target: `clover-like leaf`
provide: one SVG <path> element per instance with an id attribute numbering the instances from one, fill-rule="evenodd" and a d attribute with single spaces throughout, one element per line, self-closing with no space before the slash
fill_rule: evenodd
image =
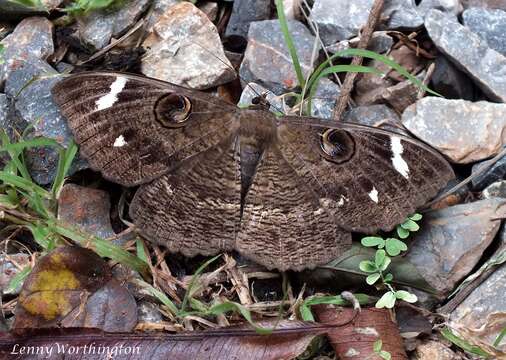
<path id="1" fill-rule="evenodd" d="M 373 273 L 378 271 L 378 269 L 375 264 L 375 263 L 369 260 L 365 260 L 360 262 L 359 267 L 361 271 L 369 273 Z"/>
<path id="2" fill-rule="evenodd" d="M 382 350 L 377 354 L 383 359 L 386 360 L 391 360 L 392 358 L 390 353 L 386 351 Z"/>
<path id="3" fill-rule="evenodd" d="M 375 341 L 373 345 L 373 350 L 375 353 L 379 353 L 381 351 L 382 347 L 382 341 L 383 340 L 379 339 Z"/>
<path id="4" fill-rule="evenodd" d="M 391 258 L 387 256 L 386 255 L 382 265 L 379 269 L 381 271 L 385 271 L 387 269 L 391 262 Z"/>
<path id="5" fill-rule="evenodd" d="M 412 232 L 420 230 L 419 229 L 419 225 L 414 221 L 410 219 L 407 220 L 401 224 L 401 226 L 402 228 Z"/>
<path id="6" fill-rule="evenodd" d="M 422 215 L 418 213 L 414 213 L 413 215 L 409 216 L 409 220 L 410 219 L 414 221 L 418 221 L 422 219 Z"/>
<path id="7" fill-rule="evenodd" d="M 381 250 L 377 250 L 375 254 L 375 258 L 374 262 L 377 268 L 381 269 L 382 268 L 386 258 L 386 254 L 385 250 L 379 249 Z"/>
<path id="8" fill-rule="evenodd" d="M 384 282 L 387 283 L 391 282 L 392 281 L 394 277 L 393 278 L 393 274 L 389 273 L 385 275 L 384 278 Z"/>
<path id="9" fill-rule="evenodd" d="M 408 237 L 410 233 L 410 232 L 399 225 L 396 228 L 399 238 L 404 239 Z"/>
<path id="10" fill-rule="evenodd" d="M 385 240 L 384 239 L 380 237 L 371 236 L 369 237 L 365 237 L 361 239 L 361 244 L 366 247 L 373 247 L 378 246 L 379 249 L 383 248 L 385 244 Z"/>
<path id="11" fill-rule="evenodd" d="M 381 275 L 380 273 L 374 273 L 372 274 L 367 276 L 366 281 L 368 285 L 372 285 L 378 281 L 380 279 Z"/>
<path id="12" fill-rule="evenodd" d="M 396 300 L 396 295 L 392 291 L 388 291 L 376 302 L 375 307 L 378 308 L 393 308 L 395 304 Z"/>
<path id="13" fill-rule="evenodd" d="M 399 255 L 402 251 L 406 251 L 408 248 L 406 244 L 402 241 L 395 238 L 387 238 L 385 242 L 385 248 L 387 253 L 391 256 L 395 256 Z"/>
<path id="14" fill-rule="evenodd" d="M 398 299 L 403 300 L 410 303 L 414 303 L 418 301 L 417 296 L 407 291 L 401 290 L 399 290 L 395 292 L 395 297 Z"/>

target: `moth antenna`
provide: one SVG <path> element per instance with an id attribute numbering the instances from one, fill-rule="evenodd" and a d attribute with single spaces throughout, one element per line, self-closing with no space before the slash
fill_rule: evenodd
<path id="1" fill-rule="evenodd" d="M 204 50 L 227 67 L 227 70 L 232 72 L 250 88 L 258 97 L 262 97 L 262 94 L 261 94 L 255 89 L 244 79 L 243 79 L 233 66 L 224 61 L 224 60 L 201 44 L 195 41 L 191 40 L 193 43 L 200 47 Z M 279 112 L 284 114 L 284 112 L 275 105 L 269 103 L 275 110 Z"/>
<path id="2" fill-rule="evenodd" d="M 462 181 L 450 189 L 429 202 L 422 209 L 423 213 L 424 212 L 428 211 L 431 206 L 457 191 L 485 172 L 488 170 L 504 156 L 506 155 L 506 147 L 503 147 L 502 151 L 498 153 L 495 157 L 485 162 L 482 168 L 478 170 L 473 174 L 472 174 Z"/>

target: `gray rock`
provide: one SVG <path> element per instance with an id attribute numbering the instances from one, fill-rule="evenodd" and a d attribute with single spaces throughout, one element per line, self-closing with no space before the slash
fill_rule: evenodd
<path id="1" fill-rule="evenodd" d="M 506 198 L 506 181 L 502 180 L 504 181 L 499 181 L 492 184 L 485 188 L 482 193 L 482 197 L 486 199 L 494 198 L 495 197 Z"/>
<path id="2" fill-rule="evenodd" d="M 461 0 L 462 4 L 465 9 L 473 7 L 478 7 L 492 9 L 499 9 L 506 10 L 506 1 L 502 0 Z"/>
<path id="3" fill-rule="evenodd" d="M 65 119 L 52 99 L 51 88 L 63 77 L 44 61 L 31 57 L 23 66 L 11 72 L 6 82 L 5 92 L 15 100 L 14 105 L 17 115 L 24 124 L 19 126 L 21 131 L 29 125 L 31 129 L 27 137 L 35 137 L 42 136 L 56 140 L 61 145 L 66 147 L 72 139 L 72 135 Z M 41 148 L 34 148 L 27 150 L 27 163 L 32 176 L 37 183 L 45 185 L 52 182 L 56 173 L 58 161 L 58 152 L 52 148 L 45 147 Z M 76 171 L 87 166 L 83 160 L 76 160 L 71 171 Z"/>
<path id="4" fill-rule="evenodd" d="M 506 102 L 506 58 L 499 53 L 487 46 L 486 42 L 466 27 L 462 25 L 455 19 L 446 15 L 440 11 L 432 9 L 428 13 L 425 19 L 425 25 L 429 35 L 439 49 L 462 70 L 467 73 L 492 101 Z"/>
<path id="5" fill-rule="evenodd" d="M 440 10 L 444 12 L 451 13 L 457 15 L 461 13 L 463 9 L 462 5 L 459 0 L 422 0 L 417 7 L 419 13 L 423 18 L 427 13 L 430 9 L 436 9 Z"/>
<path id="6" fill-rule="evenodd" d="M 10 103 L 7 97 L 7 95 L 3 94 L 0 93 L 0 127 L 3 129 L 7 128 L 4 126 L 6 125 L 9 112 Z"/>
<path id="7" fill-rule="evenodd" d="M 359 106 L 354 108 L 346 112 L 343 117 L 344 121 L 356 123 L 369 126 L 381 128 L 403 134 L 406 134 L 399 117 L 396 112 L 387 106 L 382 104 L 375 104 L 377 105 Z"/>
<path id="8" fill-rule="evenodd" d="M 471 8 L 464 11 L 463 16 L 464 25 L 471 29 L 475 33 L 485 40 L 489 47 L 506 56 L 506 11 L 500 10 L 492 10 L 476 8 Z"/>
<path id="9" fill-rule="evenodd" d="M 30 265 L 30 255 L 19 253 L 21 254 L 0 254 L 0 294 L 2 294 L 3 290 L 6 290 L 12 279 L 25 267 Z M 16 295 L 20 293 L 21 287 L 21 283 L 20 285 L 9 294 Z"/>
<path id="10" fill-rule="evenodd" d="M 147 18 L 146 23 L 146 32 L 151 32 L 153 27 L 155 23 L 159 21 L 160 17 L 164 14 L 173 6 L 179 3 L 182 0 L 154 0 L 151 12 Z"/>
<path id="11" fill-rule="evenodd" d="M 384 7 L 383 6 L 382 16 L 388 19 L 385 25 L 387 29 L 398 29 L 413 30 L 419 28 L 423 25 L 423 17 L 419 14 L 415 5 L 414 0 L 385 0 Z"/>
<path id="12" fill-rule="evenodd" d="M 140 17 L 147 9 L 150 4 L 150 0 L 128 0 L 119 7 L 112 10 L 102 10 L 94 11 L 87 15 L 78 19 L 78 34 L 83 43 L 97 50 L 102 48 L 109 44 L 112 37 L 116 38 L 124 34 Z"/>
<path id="13" fill-rule="evenodd" d="M 389 51 L 393 44 L 393 40 L 391 36 L 385 31 L 377 31 L 373 33 L 373 34 L 368 45 L 367 49 L 381 54 L 385 53 Z M 334 53 L 352 48 L 356 48 L 360 40 L 359 36 L 349 40 L 343 40 L 335 44 L 331 45 L 325 48 L 330 52 Z"/>
<path id="14" fill-rule="evenodd" d="M 484 172 L 481 171 L 487 162 L 483 162 L 473 165 L 472 170 L 472 175 L 477 175 L 472 181 L 472 186 L 473 190 L 477 191 L 481 191 L 486 187 L 497 181 L 504 179 L 506 176 L 506 155 L 500 159 L 490 168 Z M 479 175 L 476 174 L 480 171 Z"/>
<path id="15" fill-rule="evenodd" d="M 247 84 L 244 88 L 237 106 L 243 108 L 249 107 L 252 103 L 252 100 L 257 97 L 265 95 L 267 100 L 270 105 L 270 111 L 277 113 L 285 113 L 286 107 L 281 97 L 276 95 L 271 91 L 265 88 L 258 84 L 252 82 Z"/>
<path id="16" fill-rule="evenodd" d="M 454 353 L 451 349 L 441 342 L 429 340 L 419 344 L 416 348 L 414 360 L 457 360 L 462 358 Z"/>
<path id="17" fill-rule="evenodd" d="M 141 301 L 137 306 L 138 316 L 138 322 L 140 323 L 144 322 L 149 323 L 154 323 L 161 322 L 163 319 L 162 315 L 158 309 L 153 303 L 145 301 Z"/>
<path id="18" fill-rule="evenodd" d="M 336 100 L 340 94 L 340 88 L 337 84 L 326 78 L 320 79 L 318 87 L 316 91 L 312 100 L 311 113 L 312 116 L 324 119 L 332 119 L 333 111 L 335 106 Z"/>
<path id="19" fill-rule="evenodd" d="M 441 152 L 454 162 L 463 164 L 485 159 L 499 152 L 506 143 L 506 104 L 499 104 L 482 101 L 475 103 L 463 100 L 450 100 L 434 97 L 425 97 L 406 109 L 402 116 L 402 123 L 413 134 Z"/>
<path id="20" fill-rule="evenodd" d="M 2 56 L 4 61 L 0 66 L 0 87 L 6 79 L 10 72 L 22 66 L 27 61 L 32 58 L 39 59 L 47 59 L 54 51 L 54 47 L 52 38 L 53 26 L 51 22 L 45 18 L 39 17 L 31 17 L 23 20 L 18 24 L 12 33 L 3 39 L 0 43 L 5 47 Z"/>
<path id="21" fill-rule="evenodd" d="M 474 100 L 474 86 L 472 82 L 466 74 L 456 68 L 445 56 L 441 54 L 436 58 L 434 71 L 431 78 L 431 88 L 448 99 L 455 99 Z"/>
<path id="22" fill-rule="evenodd" d="M 246 39 L 251 22 L 266 20 L 270 19 L 271 13 L 271 0 L 235 0 L 233 4 L 233 9 L 225 33 L 226 36 L 238 36 Z"/>
<path id="23" fill-rule="evenodd" d="M 216 26 L 209 20 L 205 14 L 192 4 L 187 2 L 182 2 L 171 7 L 161 16 L 142 45 L 148 49 L 142 61 L 142 71 L 145 75 L 194 89 L 204 89 L 216 86 L 232 80 L 237 76 L 225 54 Z"/>
<path id="24" fill-rule="evenodd" d="M 492 344 L 506 325 L 505 317 L 506 313 L 506 297 L 499 295 L 506 293 L 506 264 L 503 264 L 496 270 L 470 294 L 459 305 L 450 315 L 449 326 L 457 331 L 457 335 L 461 330 L 466 334 L 465 338 L 472 341 L 475 344 Z M 506 347 L 503 341 L 496 349 L 506 352 Z"/>
<path id="25" fill-rule="evenodd" d="M 480 259 L 485 249 L 489 246 L 500 227 L 501 223 L 500 219 L 506 215 L 506 199 L 487 199 L 470 203 L 458 205 L 430 212 L 425 214 L 422 230 L 416 233 L 410 247 L 406 260 L 414 265 L 429 284 L 437 290 L 443 293 L 447 293 L 474 268 Z"/>
<path id="26" fill-rule="evenodd" d="M 293 90 L 298 87 L 298 82 L 291 58 L 282 33 L 278 19 L 251 23 L 248 38 L 248 44 L 240 70 L 241 79 L 246 82 L 256 82 L 278 94 Z M 294 42 L 303 73 L 305 77 L 313 70 L 311 58 L 313 54 L 313 49 L 315 42 L 315 38 L 303 24 L 297 21 L 288 21 L 288 27 Z"/>
<path id="27" fill-rule="evenodd" d="M 345 40 L 357 35 L 359 30 L 366 24 L 370 10 L 374 0 L 356 0 L 352 1 L 344 0 L 316 0 L 313 6 L 310 17 L 318 26 L 319 30 L 319 34 L 325 45 L 329 45 L 341 40 Z"/>

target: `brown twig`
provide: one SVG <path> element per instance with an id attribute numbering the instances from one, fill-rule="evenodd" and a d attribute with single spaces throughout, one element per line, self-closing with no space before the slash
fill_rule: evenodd
<path id="1" fill-rule="evenodd" d="M 384 4 L 384 0 L 375 0 L 372 7 L 366 24 L 361 34 L 359 43 L 357 47 L 359 49 L 366 49 L 371 38 L 374 30 L 378 21 Z M 356 79 L 357 73 L 352 72 L 348 72 L 341 88 L 341 92 L 336 102 L 333 114 L 333 118 L 337 121 L 339 121 L 346 108 L 348 101 L 349 101 L 351 92 L 353 88 L 354 80 Z M 361 65 L 364 58 L 355 56 L 352 61 L 351 65 Z"/>

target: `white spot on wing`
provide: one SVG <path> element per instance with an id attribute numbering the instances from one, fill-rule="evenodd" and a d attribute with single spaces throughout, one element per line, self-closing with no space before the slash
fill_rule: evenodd
<path id="1" fill-rule="evenodd" d="M 96 111 L 103 110 L 111 107 L 116 103 L 118 99 L 118 95 L 123 89 L 127 81 L 127 77 L 118 76 L 115 80 L 110 86 L 110 92 L 107 94 L 99 98 L 96 102 Z"/>
<path id="2" fill-rule="evenodd" d="M 378 203 L 379 199 L 378 201 L 378 192 L 376 188 L 374 186 L 373 188 L 368 194 L 372 201 L 375 201 L 373 202 Z"/>
<path id="3" fill-rule="evenodd" d="M 127 142 L 125 140 L 123 135 L 120 135 L 120 136 L 116 138 L 114 142 L 113 147 L 121 147 L 127 144 Z"/>
<path id="4" fill-rule="evenodd" d="M 401 142 L 401 138 L 392 135 L 391 140 L 391 150 L 393 155 L 391 159 L 394 167 L 401 175 L 407 179 L 409 178 L 409 168 L 407 163 L 402 157 L 403 150 L 403 146 Z"/>

